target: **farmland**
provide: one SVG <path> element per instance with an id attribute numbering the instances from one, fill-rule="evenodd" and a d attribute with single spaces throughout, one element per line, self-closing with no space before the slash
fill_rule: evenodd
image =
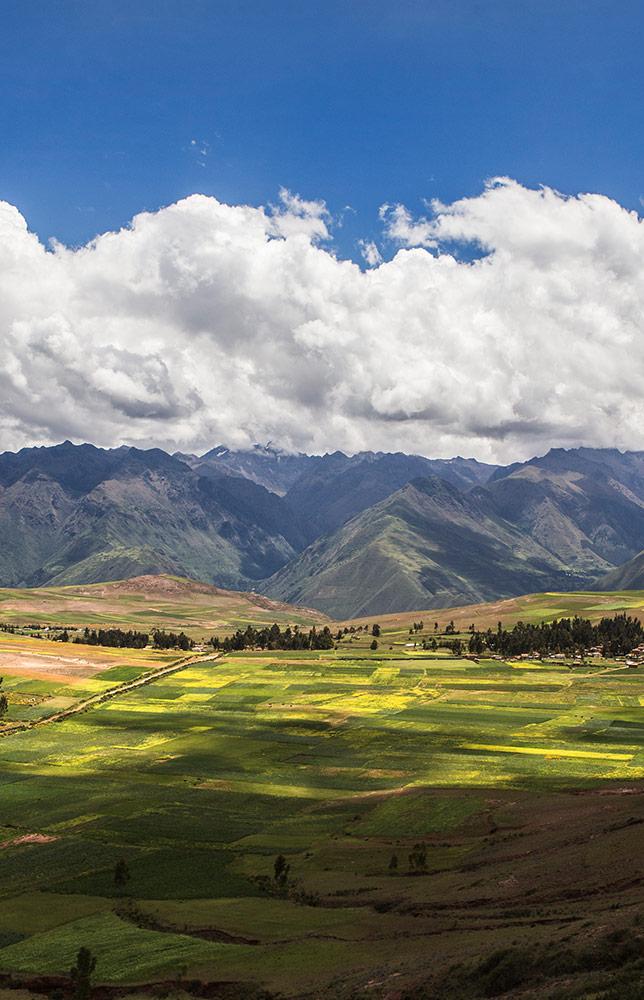
<path id="1" fill-rule="evenodd" d="M 327 617 L 315 610 L 295 608 L 256 594 L 230 591 L 178 577 L 157 574 L 108 583 L 55 587 L 15 589 L 0 588 L 0 621 L 15 625 L 44 624 L 63 627 L 72 625 L 105 626 L 140 629 L 150 631 L 156 628 L 181 629 L 193 638 L 209 637 L 213 630 L 228 630 L 249 624 L 296 623 L 304 624 L 325 621 Z"/>
<path id="2" fill-rule="evenodd" d="M 497 626 L 499 619 L 507 628 L 519 621 L 530 622 L 551 621 L 555 618 L 581 616 L 596 623 L 601 617 L 624 613 L 644 618 L 644 591 L 620 591 L 548 593 L 531 594 L 487 603 L 411 612 L 404 612 L 377 616 L 380 623 L 392 634 L 406 629 L 415 621 L 423 618 L 428 625 L 437 617 L 441 623 L 453 619 L 464 627 L 474 622 L 479 630 Z M 352 619 L 353 624 L 371 621 L 373 616 L 368 619 L 364 618 Z"/>
<path id="3" fill-rule="evenodd" d="M 82 945 L 97 955 L 96 981 L 140 991 L 157 981 L 189 994 L 197 981 L 220 984 L 210 996 L 252 997 L 260 988 L 289 997 L 494 996 L 531 968 L 532 996 L 603 996 L 635 997 L 638 986 L 637 916 L 642 900 L 641 846 L 644 713 L 641 672 L 607 660 L 582 664 L 461 658 L 412 646 L 403 622 L 385 623 L 377 650 L 371 649 L 371 631 L 349 632 L 333 651 L 247 651 L 200 660 L 53 725 L 13 734 L 0 741 L 2 796 L 0 868 L 0 971 L 37 990 L 34 977 L 65 975 Z M 134 665 L 151 650 L 98 650 Z M 273 876 L 278 854 L 291 867 L 282 883 Z M 125 860 L 128 878 L 118 883 L 114 871 Z M 100 671 L 81 681 L 86 685 L 107 676 Z"/>

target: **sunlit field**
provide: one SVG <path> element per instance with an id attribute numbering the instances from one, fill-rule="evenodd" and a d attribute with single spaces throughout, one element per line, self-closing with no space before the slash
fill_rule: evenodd
<path id="1" fill-rule="evenodd" d="M 0 739 L 2 798 L 0 869 L 0 969 L 20 973 L 66 973 L 81 944 L 98 956 L 96 978 L 107 983 L 201 980 L 231 982 L 234 996 L 251 996 L 256 985 L 288 995 L 356 996 L 434 977 L 446 997 L 448 968 L 458 965 L 456 996 L 475 996 L 476 962 L 502 947 L 536 952 L 564 932 L 576 948 L 611 914 L 611 926 L 632 926 L 641 886 L 631 871 L 642 813 L 638 782 L 644 775 L 642 672 L 615 662 L 586 663 L 474 660 L 424 652 L 396 628 L 384 631 L 374 651 L 367 631 L 348 636 L 331 652 L 256 652 L 198 662 L 59 723 Z M 274 879 L 274 861 L 280 853 L 291 867 L 283 884 Z M 115 883 L 115 865 L 125 859 L 129 877 L 123 885 Z M 616 853 L 624 859 L 621 884 L 613 862 Z M 116 667 L 81 683 L 103 683 Z M 421 844 L 425 863 L 411 860 Z"/>

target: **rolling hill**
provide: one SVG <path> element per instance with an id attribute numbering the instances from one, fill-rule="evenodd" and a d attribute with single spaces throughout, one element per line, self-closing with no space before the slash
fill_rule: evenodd
<path id="1" fill-rule="evenodd" d="M 2 622 L 17 625 L 37 624 L 60 626 L 80 625 L 99 626 L 109 622 L 110 626 L 146 630 L 160 627 L 184 631 L 194 637 L 211 634 L 211 630 L 229 630 L 249 624 L 264 625 L 273 623 L 310 625 L 326 621 L 326 616 L 314 610 L 292 606 L 256 593 L 229 590 L 175 576 L 161 574 L 142 576 L 100 583 L 38 588 L 0 589 L 0 618 Z"/>

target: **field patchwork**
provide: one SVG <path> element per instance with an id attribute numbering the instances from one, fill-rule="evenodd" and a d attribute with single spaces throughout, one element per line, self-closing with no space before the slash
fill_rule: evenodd
<path id="1" fill-rule="evenodd" d="M 459 928 L 466 913 L 440 900 L 479 899 L 467 911 L 467 949 L 492 948 L 509 912 L 520 909 L 506 846 L 516 837 L 532 842 L 537 817 L 552 816 L 548 850 L 533 842 L 529 877 L 535 906 L 571 923 L 561 886 L 570 886 L 571 866 L 557 813 L 572 809 L 569 831 L 579 824 L 579 790 L 589 797 L 581 841 L 589 859 L 599 847 L 588 828 L 596 829 L 593 810 L 603 811 L 602 828 L 616 824 L 615 837 L 633 837 L 642 799 L 637 790 L 644 774 L 644 715 L 640 672 L 623 668 L 468 659 L 414 652 L 391 632 L 374 652 L 366 634 L 323 652 L 250 652 L 195 663 L 54 725 L 14 734 L 0 741 L 0 778 L 2 791 L 0 969 L 32 973 L 64 973 L 81 945 L 93 948 L 101 981 L 133 983 L 184 976 L 262 984 L 295 996 L 314 980 L 334 994 L 340 976 L 360 984 L 374 963 L 402 963 L 408 976 L 422 968 L 425 949 L 440 926 L 444 961 L 461 959 L 465 940 Z M 120 649 L 112 678 L 139 669 L 141 661 Z M 279 888 L 272 875 L 278 853 L 290 864 L 287 887 Z M 534 922 L 517 916 L 510 921 L 515 940 L 529 936 Z M 611 883 L 606 858 L 582 877 Z M 428 858 L 416 871 L 409 860 L 422 840 Z M 115 866 L 125 861 L 127 882 L 115 882 Z M 104 682 L 101 671 L 81 683 Z M 605 795 L 612 788 L 626 790 L 629 795 Z"/>

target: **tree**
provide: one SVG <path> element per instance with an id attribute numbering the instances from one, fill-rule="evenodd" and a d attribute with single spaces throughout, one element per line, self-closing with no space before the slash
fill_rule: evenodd
<path id="1" fill-rule="evenodd" d="M 379 624 L 375 623 L 373 623 L 371 631 L 373 636 L 377 638 L 380 637 L 381 633 L 381 629 Z"/>
<path id="2" fill-rule="evenodd" d="M 76 963 L 74 967 L 70 970 L 70 976 L 74 985 L 74 1000 L 88 1000 L 91 988 L 91 977 L 96 967 L 96 959 L 88 948 L 82 946 L 77 954 Z"/>
<path id="3" fill-rule="evenodd" d="M 0 695 L 0 717 L 4 716 L 8 710 L 8 700 L 6 694 L 2 692 Z M 1 688 L 4 679 L 0 676 L 0 686 Z"/>
<path id="4" fill-rule="evenodd" d="M 286 861 L 285 857 L 281 854 L 276 857 L 274 864 L 274 878 L 276 883 L 281 887 L 285 887 L 287 883 L 288 877 L 290 870 L 290 866 Z"/>
<path id="5" fill-rule="evenodd" d="M 120 887 L 124 887 L 131 878 L 130 872 L 127 863 L 123 858 L 116 863 L 114 871 L 114 884 Z"/>
<path id="6" fill-rule="evenodd" d="M 370 649 L 373 650 L 377 650 L 378 646 L 378 641 L 374 638 L 371 643 L 370 645 Z"/>
<path id="7" fill-rule="evenodd" d="M 389 862 L 388 869 L 391 874 L 395 873 L 398 868 L 398 859 L 396 854 L 394 853 L 391 857 Z"/>
<path id="8" fill-rule="evenodd" d="M 484 651 L 485 645 L 483 637 L 480 633 L 474 632 L 469 641 L 469 649 L 471 653 L 480 654 Z"/>
<path id="9" fill-rule="evenodd" d="M 409 862 L 410 871 L 414 873 L 426 872 L 426 845 L 423 843 L 417 843 L 414 847 L 408 858 Z"/>

